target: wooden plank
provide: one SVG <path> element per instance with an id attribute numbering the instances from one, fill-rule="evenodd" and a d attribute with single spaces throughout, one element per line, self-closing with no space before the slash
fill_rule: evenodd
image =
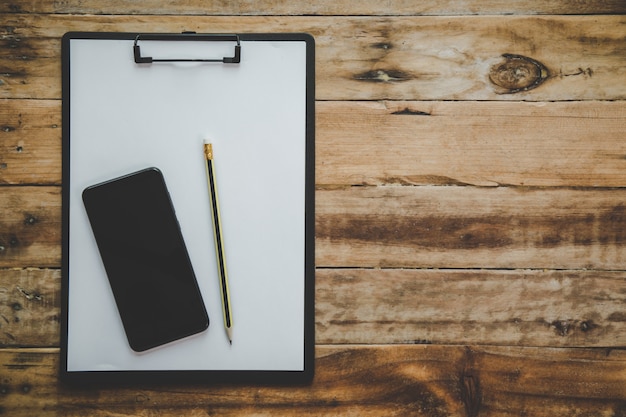
<path id="1" fill-rule="evenodd" d="M 317 163 L 316 180 L 317 185 L 373 185 L 390 184 L 413 185 L 457 185 L 470 184 L 484 186 L 510 185 L 523 186 L 591 186 L 618 187 L 626 185 L 626 145 L 623 134 L 626 123 L 626 102 L 594 102 L 535 103 L 481 102 L 323 102 L 317 103 L 316 156 Z"/>
<path id="2" fill-rule="evenodd" d="M 490 268 L 623 269 L 626 261 L 626 189 L 548 189 L 457 187 L 392 187 L 352 187 L 344 189 L 320 189 L 316 194 L 316 264 L 321 267 L 333 267 Z M 7 187 L 0 190 L 0 247 L 0 267 L 58 267 L 60 263 L 61 212 L 59 187 Z"/>
<path id="3" fill-rule="evenodd" d="M 0 271 L 0 346 L 34 346 L 38 347 L 59 346 L 59 327 L 61 300 L 61 277 L 60 270 L 42 269 L 5 269 Z"/>
<path id="4" fill-rule="evenodd" d="M 626 5 L 618 0 L 590 0 L 582 2 L 574 2 L 563 0 L 546 2 L 542 0 L 532 0 L 509 2 L 498 0 L 482 0 L 478 2 L 460 2 L 452 0 L 424 0 L 417 2 L 409 0 L 394 0 L 383 2 L 372 0 L 363 0 L 356 2 L 339 2 L 330 0 L 306 1 L 270 0 L 252 2 L 244 1 L 231 1 L 227 2 L 198 0 L 172 3 L 168 3 L 157 0 L 144 0 L 140 2 L 129 0 L 117 0 L 104 2 L 97 0 L 67 0 L 60 2 L 43 2 L 36 0 L 14 0 L 0 4 L 0 12 L 9 13 L 106 14 L 138 14 L 215 15 L 451 15 L 496 14 L 612 14 L 626 13 Z"/>
<path id="5" fill-rule="evenodd" d="M 499 102 L 318 102 L 316 129 L 316 181 L 318 185 L 439 185 L 464 184 L 481 185 L 622 187 L 626 182 L 626 142 L 622 139 L 626 123 L 626 102 L 591 102 L 542 103 Z M 0 100 L 0 184 L 61 184 L 61 104 L 59 100 Z"/>
<path id="6" fill-rule="evenodd" d="M 316 338 L 318 343 L 394 344 L 399 343 L 440 344 L 480 344 L 559 347 L 626 346 L 626 272 L 592 271 L 492 270 L 322 269 L 316 272 Z"/>
<path id="7" fill-rule="evenodd" d="M 0 187 L 0 267 L 59 267 L 61 260 L 61 187 Z"/>
<path id="8" fill-rule="evenodd" d="M 318 267 L 500 268 L 595 269 L 623 269 L 626 264 L 626 189 L 595 190 L 591 189 L 533 189 L 502 187 L 495 188 L 422 186 L 418 187 L 353 187 L 338 189 L 318 190 L 316 208 L 316 263 Z"/>
<path id="9" fill-rule="evenodd" d="M 61 102 L 57 100 L 0 100 L 0 184 L 61 184 Z"/>
<path id="10" fill-rule="evenodd" d="M 70 416 L 151 415 L 157 413 L 161 416 L 200 415 L 242 416 L 247 415 L 278 415 L 331 416 L 348 415 L 371 416 L 514 416 L 527 415 L 552 417 L 556 415 L 622 415 L 626 410 L 626 394 L 623 383 L 626 373 L 626 352 L 613 350 L 557 349 L 395 345 L 391 346 L 318 346 L 316 350 L 316 375 L 311 386 L 294 386 L 289 388 L 259 385 L 141 385 L 123 388 L 106 387 L 95 390 L 78 389 L 57 384 L 58 354 L 57 349 L 0 349 L 2 413 L 13 416 Z"/>
<path id="11" fill-rule="evenodd" d="M 626 273 L 594 271 L 480 270 L 379 270 L 357 269 L 319 269 L 316 274 L 316 343 L 321 344 L 442 344 L 503 345 L 559 347 L 626 347 Z M 61 275 L 59 269 L 0 269 L 0 346 L 33 347 L 59 346 L 59 330 Z"/>
<path id="12" fill-rule="evenodd" d="M 485 348 L 484 352 L 475 352 L 472 347 L 467 353 L 468 362 L 472 364 L 465 371 L 462 391 L 479 392 L 476 403 L 465 401 L 467 415 L 484 415 L 505 416 L 520 416 L 527 412 L 535 416 L 564 415 L 618 415 L 626 411 L 626 404 L 621 397 L 626 394 L 623 383 L 626 374 L 618 362 L 611 360 L 603 363 L 602 356 L 610 357 L 617 353 L 612 359 L 623 358 L 624 351 L 603 350 L 597 349 L 592 351 L 563 349 L 511 349 Z M 585 405 L 581 393 L 589 389 L 589 404 Z M 483 388 L 489 391 L 492 386 L 497 393 L 492 397 Z M 544 409 L 533 409 L 540 404 L 544 405 Z"/>
<path id="13" fill-rule="evenodd" d="M 541 101 L 576 100 L 617 100 L 626 98 L 626 55 L 625 50 L 626 16 L 568 16 L 524 17 L 510 16 L 450 17 L 332 17 L 180 16 L 98 16 L 5 14 L 0 17 L 0 37 L 10 50 L 0 58 L 0 98 L 59 98 L 61 94 L 60 37 L 67 31 L 111 31 L 178 32 L 185 30 L 204 32 L 309 32 L 316 37 L 317 77 L 316 95 L 320 100 L 518 100 Z"/>

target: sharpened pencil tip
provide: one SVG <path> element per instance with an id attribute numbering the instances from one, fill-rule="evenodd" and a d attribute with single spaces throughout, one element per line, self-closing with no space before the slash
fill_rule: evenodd
<path id="1" fill-rule="evenodd" d="M 232 347 L 232 343 L 233 337 L 232 328 L 230 327 L 226 327 L 226 334 L 230 344 Z"/>

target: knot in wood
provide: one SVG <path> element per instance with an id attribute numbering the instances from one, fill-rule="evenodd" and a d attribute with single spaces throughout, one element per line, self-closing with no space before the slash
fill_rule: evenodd
<path id="1" fill-rule="evenodd" d="M 499 93 L 510 94 L 530 90 L 535 88 L 542 84 L 549 76 L 549 71 L 543 64 L 531 58 L 519 55 L 507 54 L 503 55 L 505 61 L 495 65 L 491 69 L 489 77 L 491 82 L 502 89 Z"/>

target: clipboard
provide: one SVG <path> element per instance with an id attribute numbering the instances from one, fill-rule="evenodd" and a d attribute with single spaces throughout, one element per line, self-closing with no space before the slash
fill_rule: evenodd
<path id="1" fill-rule="evenodd" d="M 307 382 L 313 377 L 314 349 L 314 188 L 315 58 L 313 38 L 307 34 L 166 34 L 69 32 L 62 39 L 63 90 L 63 163 L 61 377 L 68 382 L 230 381 Z M 81 198 L 84 187 L 151 166 L 163 171 L 211 323 L 206 332 L 142 353 L 135 353 L 128 345 Z M 234 319 L 232 347 L 225 338 L 202 142 L 209 139 L 213 144 L 219 189 L 224 242 L 228 259 L 230 293 Z"/>

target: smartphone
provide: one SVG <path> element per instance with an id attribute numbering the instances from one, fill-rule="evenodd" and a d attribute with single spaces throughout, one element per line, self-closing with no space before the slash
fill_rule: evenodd
<path id="1" fill-rule="evenodd" d="M 88 187 L 82 192 L 82 198 L 104 267 L 108 278 L 130 347 L 135 351 L 140 352 L 207 330 L 209 319 L 175 213 L 163 175 L 159 169 L 152 167 Z"/>

